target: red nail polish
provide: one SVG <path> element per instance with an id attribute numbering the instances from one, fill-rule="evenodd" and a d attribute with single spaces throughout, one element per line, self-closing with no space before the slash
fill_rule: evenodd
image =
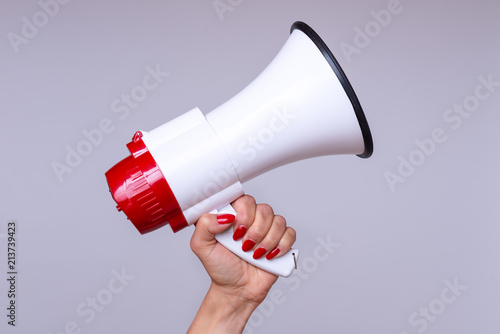
<path id="1" fill-rule="evenodd" d="M 217 217 L 217 222 L 220 224 L 227 224 L 231 223 L 235 220 L 235 216 L 232 214 L 223 214 L 218 216 Z"/>
<path id="2" fill-rule="evenodd" d="M 249 239 L 248 239 L 243 243 L 242 248 L 242 250 L 245 252 L 250 250 L 251 249 L 255 246 L 255 242 L 253 240 Z"/>
<path id="3" fill-rule="evenodd" d="M 240 239 L 245 235 L 247 230 L 245 226 L 244 225 L 240 225 L 236 230 L 233 235 L 233 240 L 236 241 Z"/>
<path id="4" fill-rule="evenodd" d="M 267 252 L 265 248 L 264 247 L 260 247 L 254 252 L 253 257 L 254 259 L 258 259 L 260 258 Z"/>
<path id="5" fill-rule="evenodd" d="M 266 257 L 267 260 L 270 260 L 276 256 L 280 253 L 280 249 L 277 247 L 275 247 Z"/>

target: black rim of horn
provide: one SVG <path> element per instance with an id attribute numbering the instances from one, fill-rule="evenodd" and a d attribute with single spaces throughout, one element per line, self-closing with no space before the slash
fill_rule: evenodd
<path id="1" fill-rule="evenodd" d="M 337 76 L 350 100 L 357 118 L 359 125 L 361 129 L 364 143 L 364 152 L 357 155 L 362 158 L 367 158 L 371 156 L 373 152 L 373 143 L 370 129 L 362 108 L 358 99 L 350 83 L 340 65 L 327 46 L 315 31 L 305 23 L 300 21 L 297 21 L 292 25 L 290 33 L 291 33 L 296 29 L 298 29 L 307 35 L 315 44 L 321 52 Z"/>

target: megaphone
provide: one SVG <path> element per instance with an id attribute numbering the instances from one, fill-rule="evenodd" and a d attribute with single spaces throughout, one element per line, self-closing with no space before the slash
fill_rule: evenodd
<path id="1" fill-rule="evenodd" d="M 324 155 L 353 154 L 366 159 L 371 156 L 373 149 L 371 133 L 361 106 L 351 85 L 336 59 L 326 45 L 313 29 L 303 22 L 296 22 L 292 25 L 290 36 L 276 57 L 260 75 L 237 95 L 204 116 L 197 107 L 151 131 L 137 131 L 127 146 L 131 154 L 106 172 L 107 183 L 118 210 L 124 212 L 141 234 L 153 231 L 167 224 L 176 232 L 194 223 L 205 213 L 232 210 L 228 204 L 244 194 L 243 183 L 267 171 L 295 161 Z M 264 258 L 256 260 L 241 250 L 241 244 L 233 240 L 229 229 L 216 237 L 218 241 L 249 263 L 281 276 L 289 276 L 295 267 L 299 250 L 293 249 L 283 256 L 270 260 Z"/>

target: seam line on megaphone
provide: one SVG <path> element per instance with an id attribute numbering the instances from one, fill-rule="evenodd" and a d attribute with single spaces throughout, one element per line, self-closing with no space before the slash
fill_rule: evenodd
<path id="1" fill-rule="evenodd" d="M 218 134 L 215 130 L 210 122 L 206 118 L 204 114 L 203 115 L 207 123 L 217 139 L 220 145 L 225 153 L 228 160 L 228 161 L 233 169 L 235 174 L 238 179 L 238 180 L 241 184 L 241 179 L 236 168 L 232 159 L 222 141 Z"/>

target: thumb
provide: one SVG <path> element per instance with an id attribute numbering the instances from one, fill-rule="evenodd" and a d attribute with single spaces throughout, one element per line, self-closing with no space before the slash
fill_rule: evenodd
<path id="1" fill-rule="evenodd" d="M 232 220 L 227 223 L 224 220 L 222 224 L 217 220 L 217 215 L 213 214 L 204 214 L 198 221 L 195 226 L 195 230 L 192 236 L 190 243 L 191 248 L 195 254 L 199 256 L 203 253 L 211 252 L 217 244 L 217 242 L 214 235 L 222 232 L 231 226 Z"/>

